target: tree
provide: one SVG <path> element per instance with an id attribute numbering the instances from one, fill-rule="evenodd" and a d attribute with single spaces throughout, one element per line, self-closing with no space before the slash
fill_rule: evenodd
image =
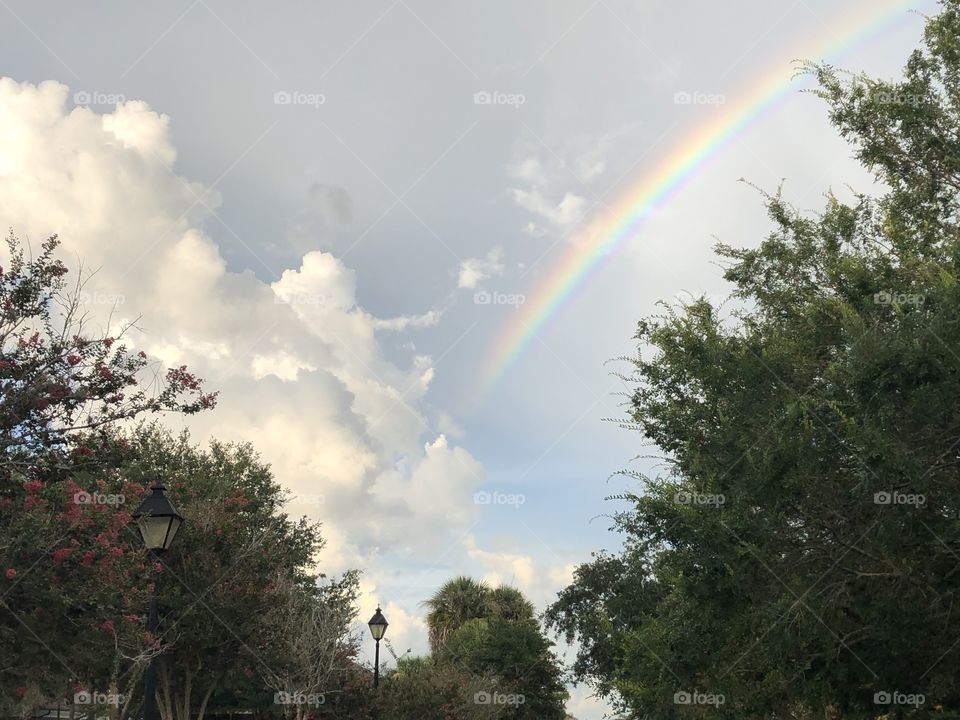
<path id="1" fill-rule="evenodd" d="M 472 676 L 490 678 L 477 696 L 483 701 L 506 707 L 505 718 L 526 718 L 541 720 L 561 720 L 565 717 L 564 704 L 568 696 L 561 680 L 561 671 L 551 649 L 552 643 L 544 637 L 537 622 L 531 618 L 512 620 L 496 618 L 469 620 L 452 633 L 438 658 L 438 662 L 461 668 Z"/>
<path id="2" fill-rule="evenodd" d="M 551 649 L 551 644 L 543 635 L 535 617 L 532 603 L 517 589 L 507 586 L 493 588 L 464 575 L 447 582 L 425 603 L 429 609 L 427 619 L 434 659 L 438 666 L 451 666 L 473 677 L 488 679 L 479 692 L 479 701 L 507 707 L 502 716 L 506 718 L 564 718 L 563 706 L 567 695 L 560 678 L 561 672 Z"/>
<path id="3" fill-rule="evenodd" d="M 79 310 L 78 289 L 66 286 L 67 268 L 54 256 L 59 243 L 55 236 L 44 241 L 37 255 L 28 259 L 20 242 L 10 234 L 6 267 L 0 269 L 0 654 L 0 706 L 26 707 L 45 698 L 71 696 L 87 682 L 109 683 L 118 656 L 142 659 L 144 648 L 130 622 L 122 625 L 110 618 L 133 617 L 142 600 L 129 578 L 140 575 L 146 563 L 142 549 L 131 552 L 119 539 L 130 519 L 116 501 L 120 496 L 135 501 L 144 489 L 94 460 L 94 450 L 81 437 L 148 413 L 173 412 L 190 414 L 215 405 L 216 393 L 204 393 L 201 381 L 183 367 L 153 372 L 145 353 L 131 351 L 125 338 L 135 326 L 125 326 L 115 335 L 90 334 L 86 317 Z"/>
<path id="4" fill-rule="evenodd" d="M 495 720 L 508 717 L 509 708 L 504 705 L 489 702 L 487 689 L 493 681 L 492 677 L 473 674 L 452 665 L 438 664 L 430 658 L 410 658 L 399 661 L 396 669 L 385 676 L 374 701 L 375 712 L 372 717 L 388 717 L 394 720 Z"/>
<path id="5" fill-rule="evenodd" d="M 308 714 L 316 714 L 321 707 L 336 702 L 336 694 L 342 692 L 349 681 L 350 671 L 349 663 L 357 651 L 355 639 L 348 635 L 348 629 L 356 614 L 356 584 L 353 574 L 339 584 L 307 588 L 278 573 L 272 607 L 265 615 L 264 624 L 274 632 L 264 637 L 263 650 L 270 660 L 262 664 L 261 674 L 286 712 L 300 720 Z"/>
<path id="6" fill-rule="evenodd" d="M 582 643 L 573 671 L 636 716 L 679 717 L 709 710 L 718 717 L 757 718 L 788 717 L 866 718 L 960 712 L 955 678 L 960 668 L 960 627 L 952 600 L 958 591 L 958 444 L 960 440 L 960 311 L 958 205 L 960 182 L 960 2 L 949 0 L 927 24 L 924 46 L 912 54 L 900 82 L 841 75 L 827 65 L 809 65 L 837 128 L 853 145 L 858 158 L 890 189 L 877 200 L 860 194 L 848 203 L 828 192 L 825 209 L 814 217 L 792 210 L 779 195 L 765 196 L 774 231 L 756 250 L 718 246 L 738 308 L 726 319 L 704 298 L 639 323 L 631 420 L 667 457 L 668 473 L 655 479 L 634 473 L 646 491 L 622 496 L 632 507 L 614 515 L 614 528 L 626 538 L 622 553 L 601 554 L 581 568 L 547 613 L 549 624 Z"/>
<path id="7" fill-rule="evenodd" d="M 314 569 L 315 555 L 324 546 L 318 525 L 290 518 L 282 511 L 286 494 L 249 444 L 229 445 L 213 441 L 207 451 L 193 445 L 187 433 L 174 437 L 156 425 L 141 427 L 132 435 L 125 472 L 130 475 L 148 470 L 163 476 L 171 499 L 188 521 L 183 524 L 171 549 L 162 559 L 158 581 L 162 583 L 161 635 L 157 638 L 159 679 L 158 702 L 163 720 L 202 720 L 214 697 L 221 708 L 239 707 L 238 690 L 260 686 L 259 703 L 276 710 L 304 710 L 294 702 L 277 704 L 273 693 L 322 694 L 340 689 L 342 669 L 356 648 L 349 634 L 356 588 L 355 573 L 330 583 Z"/>
<path id="8" fill-rule="evenodd" d="M 516 622 L 527 620 L 533 620 L 535 614 L 533 605 L 518 589 L 508 586 L 500 586 L 491 590 L 488 601 L 493 617 Z"/>
<path id="9" fill-rule="evenodd" d="M 485 617 L 490 614 L 490 588 L 484 583 L 465 576 L 460 576 L 447 582 L 430 597 L 424 604 L 428 609 L 427 621 L 431 648 L 435 653 L 455 629 L 468 620 Z"/>

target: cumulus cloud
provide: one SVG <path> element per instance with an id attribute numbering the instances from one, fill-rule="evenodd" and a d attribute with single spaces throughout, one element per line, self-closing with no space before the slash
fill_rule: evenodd
<path id="1" fill-rule="evenodd" d="M 502 275 L 504 271 L 503 259 L 504 255 L 502 248 L 497 247 L 490 251 L 485 258 L 469 258 L 461 262 L 458 275 L 458 288 L 475 289 L 479 283 L 496 276 Z"/>
<path id="2" fill-rule="evenodd" d="M 322 560 L 331 571 L 356 566 L 382 548 L 412 536 L 434 544 L 447 542 L 469 518 L 472 493 L 483 473 L 480 462 L 429 425 L 424 397 L 433 376 L 432 359 L 419 354 L 405 367 L 386 359 L 377 331 L 401 332 L 438 323 L 439 313 L 379 319 L 357 303 L 355 272 L 330 252 L 312 251 L 303 255 L 298 267 L 274 268 L 258 262 L 257 273 L 231 269 L 205 227 L 220 202 L 216 192 L 175 173 L 176 152 L 170 140 L 170 120 L 141 101 L 128 101 L 101 115 L 85 107 L 67 108 L 68 87 L 51 81 L 33 85 L 0 78 L 0 219 L 23 237 L 36 239 L 59 233 L 67 259 L 80 258 L 88 269 L 97 269 L 86 289 L 92 301 L 85 309 L 103 324 L 144 317 L 132 340 L 163 365 L 187 364 L 222 393 L 220 406 L 212 412 L 174 422 L 187 422 L 199 442 L 211 434 L 226 440 L 253 440 L 282 484 L 304 499 L 305 514 L 324 522 L 329 543 Z M 341 220 L 348 217 L 349 197 L 339 188 L 327 185 L 313 189 Z M 96 301 L 104 296 L 122 300 L 109 305 Z"/>
<path id="3" fill-rule="evenodd" d="M 378 335 L 432 325 L 441 320 L 441 312 L 379 319 L 358 302 L 355 271 L 332 253 L 312 249 L 286 269 L 258 263 L 254 271 L 229 267 L 214 237 L 203 230 L 221 201 L 215 190 L 177 174 L 168 118 L 135 100 L 102 115 L 83 107 L 67 110 L 68 87 L 52 81 L 34 85 L 0 78 L 0 221 L 34 242 L 55 233 L 64 241 L 65 260 L 82 259 L 89 281 L 84 290 L 90 321 L 104 327 L 143 317 L 131 339 L 161 365 L 187 364 L 222 394 L 217 410 L 188 418 L 166 418 L 174 428 L 189 427 L 198 443 L 210 438 L 253 442 L 280 482 L 293 493 L 289 511 L 322 522 L 326 546 L 318 561 L 328 575 L 361 567 L 361 624 L 379 601 L 391 622 L 390 639 L 398 653 L 426 651 L 427 633 L 420 602 L 448 577 L 465 572 L 519 585 L 541 608 L 559 585 L 560 572 L 515 548 L 486 549 L 471 534 L 481 511 L 473 496 L 485 481 L 484 466 L 461 444 L 463 433 L 453 418 L 425 401 L 434 374 L 433 359 L 415 350 L 403 365 L 387 358 Z M 502 255 L 498 250 L 468 266 L 457 284 L 471 286 L 502 271 Z"/>
<path id="4" fill-rule="evenodd" d="M 583 219 L 587 206 L 587 200 L 583 196 L 570 192 L 565 192 L 559 201 L 548 200 L 541 190 L 535 188 L 530 190 L 514 188 L 511 192 L 512 197 L 516 204 L 537 216 L 548 221 L 552 225 L 561 230 L 569 228 Z M 535 224 L 530 228 L 536 228 Z"/>

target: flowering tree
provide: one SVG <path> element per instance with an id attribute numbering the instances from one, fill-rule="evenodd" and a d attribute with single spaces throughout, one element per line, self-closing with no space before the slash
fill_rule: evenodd
<path id="1" fill-rule="evenodd" d="M 249 444 L 231 445 L 214 442 L 206 449 L 195 447 L 186 433 L 176 438 L 155 425 L 141 427 L 131 436 L 126 475 L 133 477 L 143 468 L 153 468 L 164 478 L 170 498 L 186 519 L 171 549 L 161 558 L 159 571 L 161 616 L 159 637 L 153 639 L 159 670 L 158 705 L 163 720 L 202 720 L 209 708 L 263 707 L 279 713 L 296 707 L 298 703 L 275 702 L 275 693 L 323 694 L 343 687 L 342 669 L 355 650 L 349 632 L 357 581 L 353 573 L 331 583 L 315 570 L 315 556 L 323 544 L 318 525 L 289 518 L 282 510 L 287 495 Z"/>
<path id="2" fill-rule="evenodd" d="M 28 259 L 20 242 L 11 234 L 7 241 L 8 261 L 0 270 L 0 707 L 11 702 L 22 707 L 85 692 L 93 682 L 108 690 L 118 663 L 140 662 L 150 650 L 142 639 L 143 575 L 146 560 L 140 547 L 130 541 L 130 509 L 145 491 L 136 476 L 120 475 L 117 464 L 103 461 L 105 456 L 123 454 L 122 440 L 108 432 L 114 425 L 145 414 L 165 411 L 190 414 L 215 405 L 216 393 L 204 393 L 201 381 L 182 367 L 159 371 L 142 352 L 134 352 L 126 338 L 133 326 L 126 326 L 114 335 L 92 334 L 79 300 L 81 283 L 67 286 L 67 268 L 55 255 L 59 242 L 55 236 L 43 241 L 38 254 Z"/>

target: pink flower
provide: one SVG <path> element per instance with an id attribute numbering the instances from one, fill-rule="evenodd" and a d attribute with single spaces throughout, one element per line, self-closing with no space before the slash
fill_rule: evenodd
<path id="1" fill-rule="evenodd" d="M 113 622 L 108 620 L 101 624 L 100 628 L 105 632 L 114 632 L 114 626 Z"/>
<path id="2" fill-rule="evenodd" d="M 15 578 L 17 574 L 17 571 L 13 568 L 8 568 L 6 571 L 6 577 L 11 580 Z"/>

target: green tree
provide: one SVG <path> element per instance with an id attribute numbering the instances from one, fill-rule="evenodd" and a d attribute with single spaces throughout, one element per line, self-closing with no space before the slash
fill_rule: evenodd
<path id="1" fill-rule="evenodd" d="M 508 586 L 500 586 L 491 590 L 488 600 L 491 610 L 491 616 L 506 620 L 515 621 L 534 620 L 535 613 L 534 606 L 518 589 Z"/>
<path id="2" fill-rule="evenodd" d="M 144 489 L 97 460 L 96 440 L 86 442 L 91 433 L 146 414 L 164 412 L 193 413 L 215 405 L 215 394 L 204 393 L 201 381 L 182 368 L 154 369 L 145 354 L 130 348 L 131 324 L 107 335 L 91 333 L 78 301 L 81 284 L 67 285 L 67 268 L 57 258 L 58 238 L 47 238 L 29 259 L 22 244 L 11 233 L 0 273 L 0 709 L 15 706 L 19 712 L 45 700 L 67 698 L 92 683 L 105 691 L 118 672 L 116 661 L 121 655 L 142 661 L 143 644 L 135 627 L 137 609 L 142 607 L 142 583 L 130 583 L 147 567 L 143 550 L 130 548 L 121 539 L 131 518 L 115 500 L 120 496 L 135 502 Z"/>
<path id="3" fill-rule="evenodd" d="M 561 720 L 565 717 L 564 704 L 568 696 L 561 680 L 561 672 L 552 650 L 552 643 L 545 638 L 537 622 L 531 618 L 516 620 L 490 618 L 467 621 L 452 633 L 438 658 L 438 662 L 461 668 L 472 676 L 491 678 L 477 697 L 482 701 L 507 707 L 504 718 L 524 718 L 550 720 Z"/>
<path id="4" fill-rule="evenodd" d="M 726 318 L 704 298 L 639 323 L 632 421 L 666 455 L 669 471 L 659 478 L 634 474 L 646 489 L 623 497 L 632 506 L 613 517 L 626 546 L 583 565 L 546 615 L 553 626 L 582 642 L 574 672 L 635 716 L 682 717 L 704 712 L 730 718 L 952 716 L 960 711 L 955 679 L 960 669 L 960 629 L 953 599 L 958 591 L 960 395 L 960 227 L 960 2 L 948 0 L 926 26 L 924 46 L 913 53 L 899 82 L 841 75 L 827 65 L 809 65 L 836 127 L 889 190 L 877 199 L 858 194 L 850 203 L 828 193 L 824 210 L 813 216 L 794 211 L 777 195 L 765 197 L 774 229 L 757 250 L 719 246 L 737 309 Z M 682 704 L 695 693 L 724 703 L 708 707 Z M 885 705 L 897 692 L 923 703 Z"/>
<path id="5" fill-rule="evenodd" d="M 490 614 L 490 588 L 484 583 L 465 576 L 460 576 L 447 582 L 432 595 L 424 604 L 428 608 L 427 620 L 431 650 L 435 652 L 440 648 L 453 631 L 468 620 L 486 617 Z"/>
<path id="6" fill-rule="evenodd" d="M 490 587 L 468 577 L 460 576 L 446 583 L 425 603 L 429 609 L 427 619 L 435 663 L 441 667 L 454 667 L 472 677 L 489 679 L 481 685 L 476 701 L 506 708 L 502 716 L 506 718 L 564 718 L 563 708 L 567 695 L 560 678 L 561 672 L 551 649 L 551 643 L 545 638 L 535 617 L 533 604 L 517 589 L 509 586 Z"/>
<path id="7" fill-rule="evenodd" d="M 430 658 L 410 658 L 399 661 L 396 669 L 385 676 L 375 697 L 374 703 L 375 711 L 372 716 L 402 720 L 494 720 L 508 717 L 509 708 L 485 701 L 487 689 L 494 680 L 491 676 L 477 675 L 450 664 L 439 664 Z"/>
<path id="8" fill-rule="evenodd" d="M 202 720 L 214 697 L 220 709 L 235 708 L 252 699 L 243 690 L 260 687 L 259 703 L 279 712 L 302 711 L 296 704 L 275 705 L 275 693 L 322 695 L 340 688 L 346 659 L 356 652 L 350 631 L 357 580 L 353 573 L 331 583 L 315 571 L 315 556 L 324 544 L 317 524 L 292 519 L 283 512 L 285 493 L 249 444 L 229 445 L 213 441 L 206 451 L 192 444 L 187 433 L 175 437 L 156 425 L 139 427 L 131 437 L 123 472 L 129 476 L 156 472 L 163 477 L 172 500 L 186 520 L 169 552 L 161 559 L 157 581 L 161 583 L 161 634 L 156 640 L 159 670 L 158 703 L 164 720 Z"/>

